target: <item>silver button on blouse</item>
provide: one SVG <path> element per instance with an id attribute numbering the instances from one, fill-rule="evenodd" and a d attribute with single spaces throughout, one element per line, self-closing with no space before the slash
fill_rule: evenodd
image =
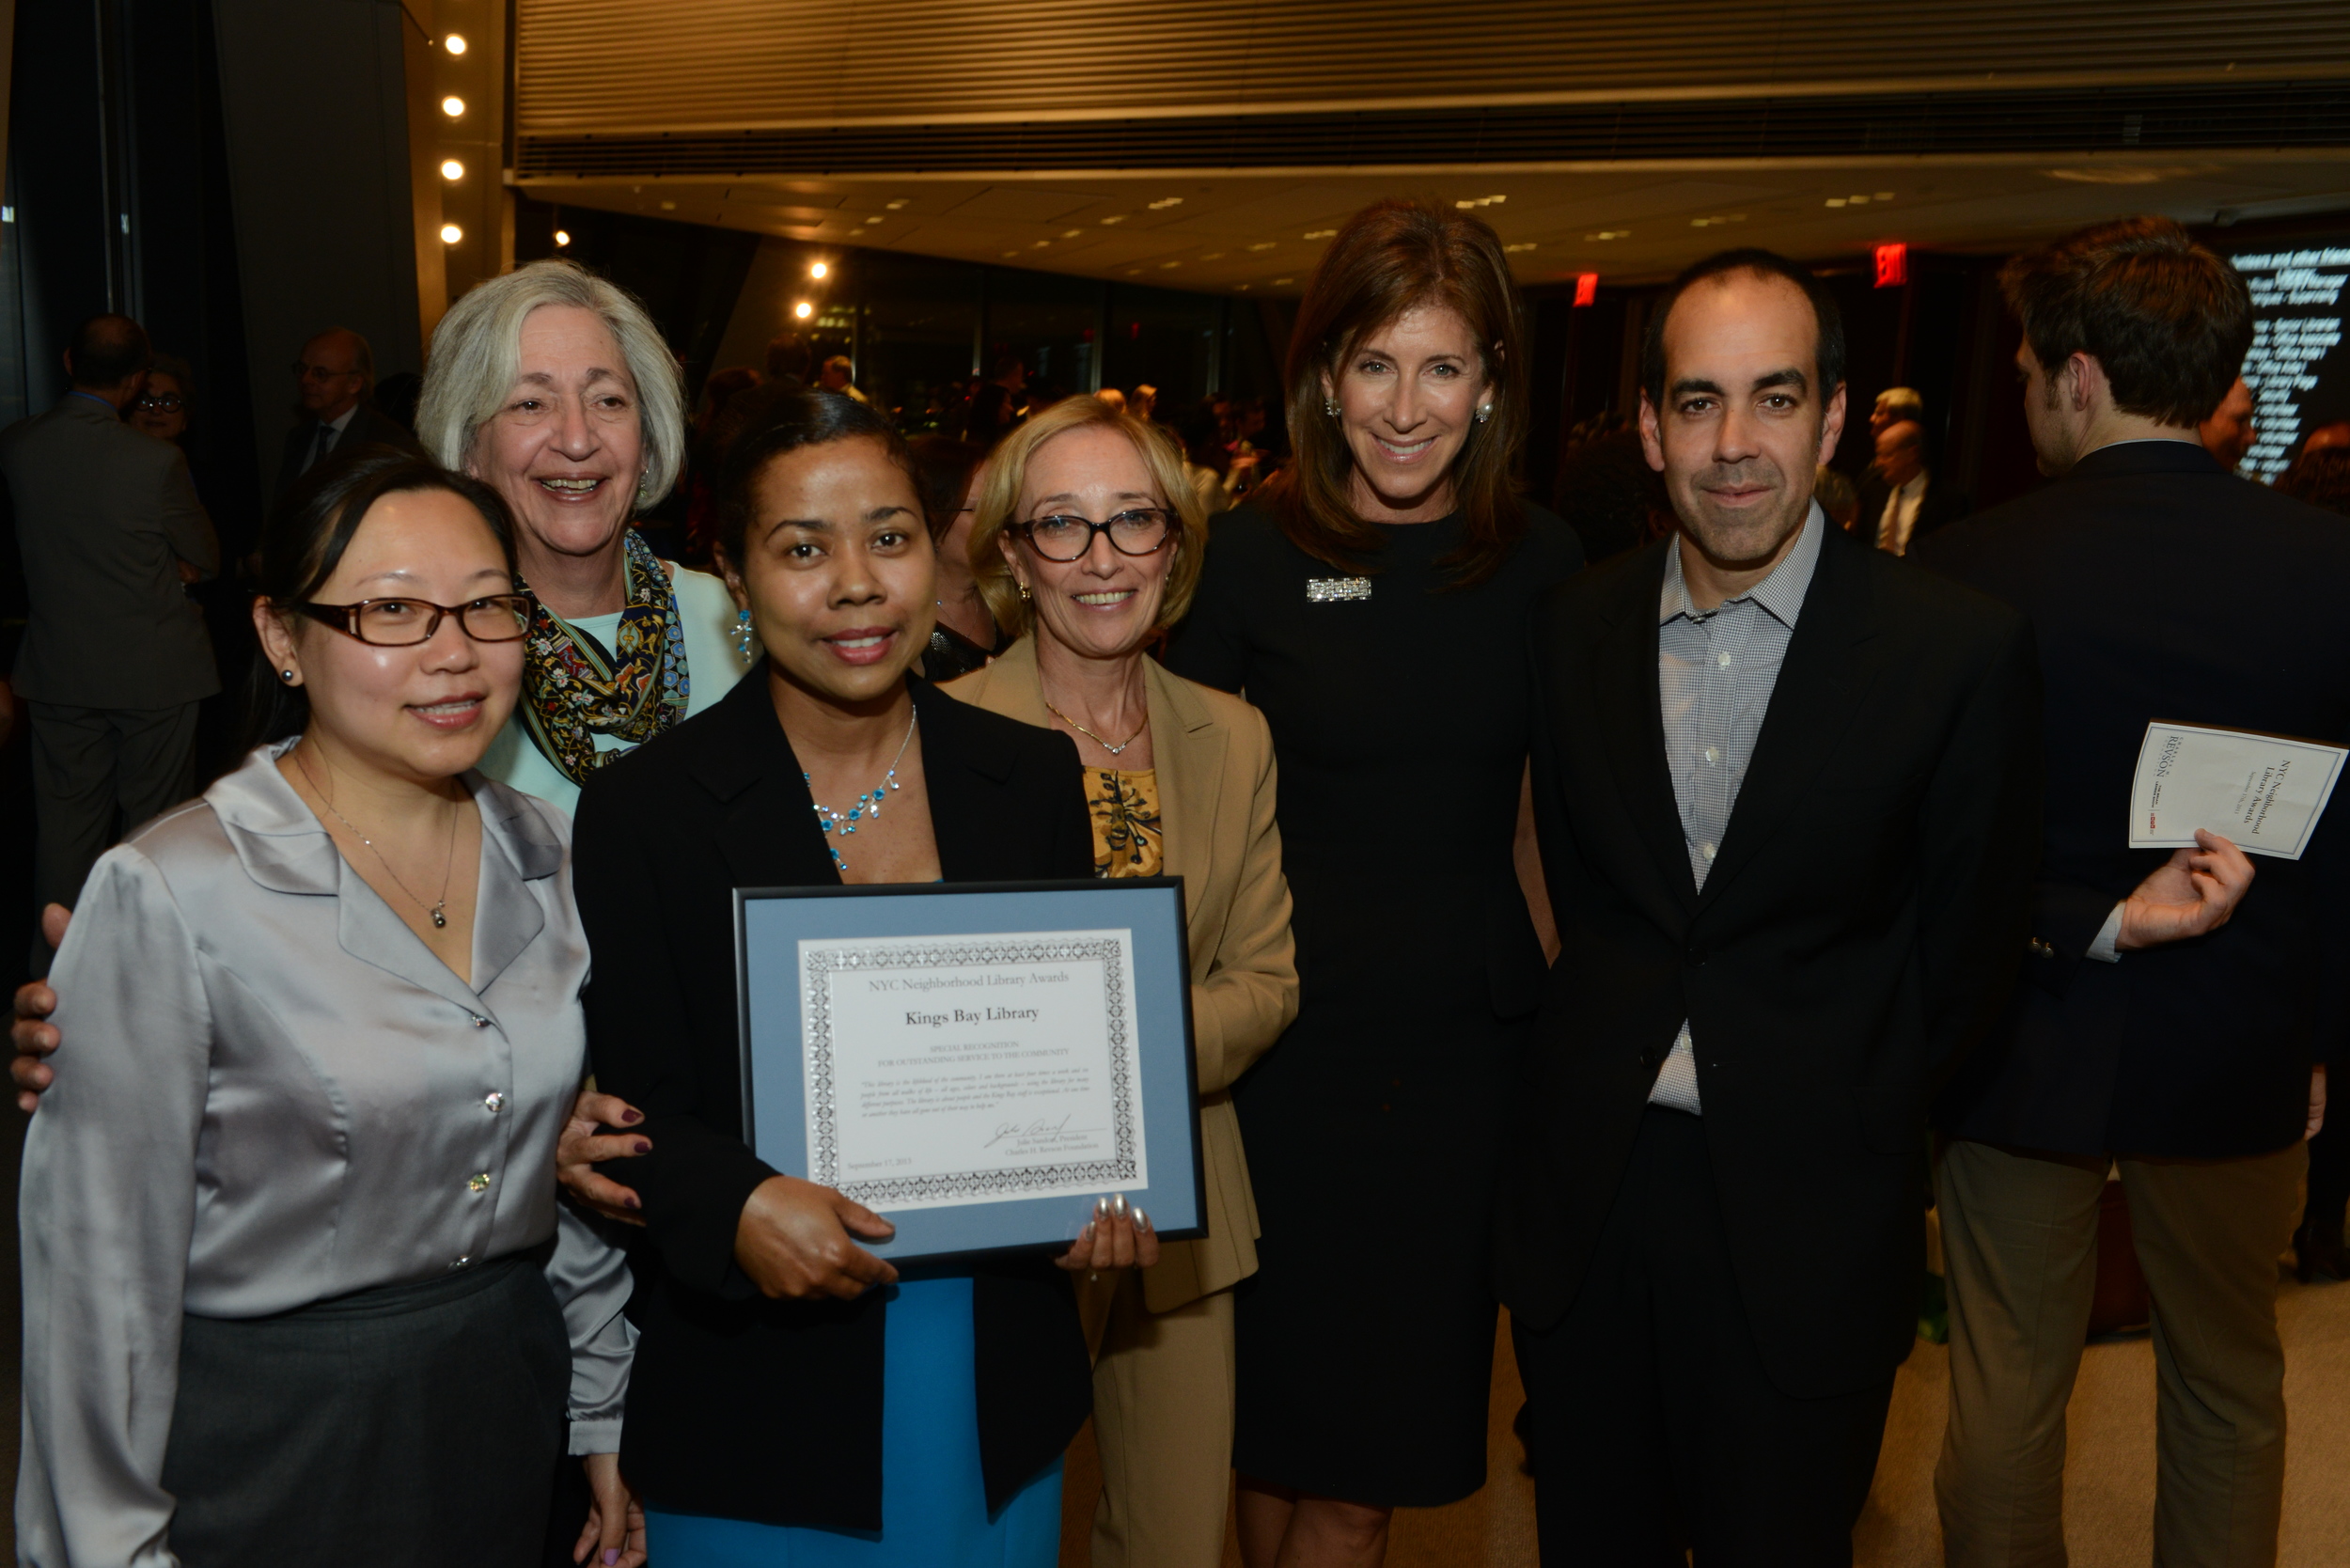
<path id="1" fill-rule="evenodd" d="M 485 1096 L 482 1102 L 484 1108 L 494 1115 L 502 1110 L 506 1098 L 503 1092 L 494 1091 Z"/>

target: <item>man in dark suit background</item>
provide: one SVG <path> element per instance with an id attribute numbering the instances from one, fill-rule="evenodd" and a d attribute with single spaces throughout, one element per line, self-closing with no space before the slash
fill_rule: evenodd
<path id="1" fill-rule="evenodd" d="M 2320 1092 L 2311 1069 L 2340 1053 L 2350 1014 L 2350 831 L 2338 800 L 2301 860 L 2248 860 L 2222 838 L 2173 855 L 2128 849 L 2124 820 L 2144 733 L 2155 719 L 2342 741 L 2350 738 L 2350 668 L 2335 634 L 2350 544 L 2341 521 L 2234 477 L 2198 442 L 2197 425 L 2228 393 L 2253 336 L 2249 298 L 2238 274 L 2166 218 L 2138 218 L 2087 230 L 2011 262 L 2002 284 L 2024 326 L 2025 412 L 2048 485 L 1937 536 L 1921 561 L 2029 615 L 2044 671 L 2048 790 L 2027 978 L 1994 1046 L 1970 1060 L 1935 1108 L 1947 1143 L 1936 1182 L 1950 1293 L 1951 1409 L 1936 1482 L 1947 1558 L 1955 1566 L 2063 1561 L 2064 1412 L 2092 1306 L 2099 1199 L 2117 1160 L 2153 1308 L 2159 1399 L 2156 1562 L 2265 1564 L 2277 1552 L 2286 1424 L 2274 1293 Z"/>
<path id="2" fill-rule="evenodd" d="M 1834 302 L 1807 271 L 1749 250 L 1699 263 L 1653 316 L 1642 360 L 1641 435 L 1680 523 L 1675 535 L 1588 571 L 1553 592 L 1534 630 L 1533 804 L 1559 940 L 1505 1153 L 1496 1264 L 1528 1390 L 1544 1560 L 1676 1564 L 1684 1543 L 1699 1560 L 1843 1564 L 1872 1475 L 1894 1374 L 1912 1343 L 1924 1241 L 1919 1183 L 1931 1091 L 2000 1014 L 2025 940 L 2039 785 L 2036 681 L 2027 623 L 2013 610 L 1867 549 L 1826 524 L 1811 487 L 1844 421 L 1843 340 Z"/>
<path id="3" fill-rule="evenodd" d="M 421 451 L 412 432 L 373 406 L 374 368 L 371 349 L 366 338 L 349 329 L 333 328 L 307 341 L 293 367 L 300 414 L 286 438 L 273 495 L 282 495 L 299 477 L 335 451 L 373 444 L 389 445 L 408 451 Z"/>
<path id="4" fill-rule="evenodd" d="M 1967 494 L 1935 479 L 1924 462 L 1924 430 L 1915 419 L 1903 419 L 1886 427 L 1875 435 L 1873 463 L 1859 485 L 1859 507 L 1852 529 L 1889 555 L 1904 557 L 1918 541 L 1971 513 L 1972 504 Z"/>
<path id="5" fill-rule="evenodd" d="M 75 902 L 91 865 L 120 834 L 191 795 L 198 703 L 221 689 L 202 614 L 184 588 L 218 569 L 218 544 L 180 448 L 125 425 L 119 412 L 141 394 L 151 355 L 146 333 L 130 318 L 102 314 L 80 324 L 64 357 L 71 387 L 54 408 L 0 433 L 0 469 L 7 477 L 25 576 L 30 618 L 12 680 L 30 709 L 37 817 L 35 905 Z M 34 972 L 46 970 L 48 945 L 35 937 Z"/>

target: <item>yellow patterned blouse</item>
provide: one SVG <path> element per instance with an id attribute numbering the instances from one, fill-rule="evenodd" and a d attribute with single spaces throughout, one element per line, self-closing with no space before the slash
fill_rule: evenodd
<path id="1" fill-rule="evenodd" d="M 1107 769 L 1088 769 L 1087 798 L 1091 820 L 1097 875 L 1104 878 L 1154 877 L 1163 873 L 1163 837 L 1154 770 L 1125 772 Z"/>

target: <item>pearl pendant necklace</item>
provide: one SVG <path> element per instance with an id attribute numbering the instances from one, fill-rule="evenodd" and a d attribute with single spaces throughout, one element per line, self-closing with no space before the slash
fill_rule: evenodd
<path id="1" fill-rule="evenodd" d="M 918 717 L 918 712 L 910 717 L 907 733 L 883 781 L 871 790 L 854 797 L 851 806 L 844 811 L 829 808 L 819 802 L 812 802 L 821 831 L 827 835 L 826 845 L 838 870 L 846 870 L 846 862 L 839 849 L 832 840 L 833 834 L 844 837 L 856 832 L 858 823 L 868 817 L 877 817 L 886 794 L 901 788 L 896 777 L 898 766 L 911 742 Z M 802 779 L 812 787 L 812 776 L 804 770 Z"/>

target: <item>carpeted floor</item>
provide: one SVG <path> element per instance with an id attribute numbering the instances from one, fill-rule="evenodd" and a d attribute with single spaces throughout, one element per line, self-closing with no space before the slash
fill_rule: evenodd
<path id="1" fill-rule="evenodd" d="M 2067 1542 L 2073 1568 L 2143 1568 L 2151 1561 L 2154 1492 L 2154 1390 L 2151 1341 L 2142 1334 L 2089 1346 L 2068 1413 Z M 2279 1308 L 2287 1349 L 2291 1430 L 2280 1568 L 2350 1568 L 2350 1283 L 2305 1288 L 2287 1278 Z M 1531 1482 L 1519 1469 L 1520 1450 L 1509 1425 L 1522 1399 L 1505 1334 L 1496 1345 L 1488 1484 L 1480 1495 L 1449 1508 L 1399 1513 L 1389 1557 L 1390 1568 L 1536 1568 Z M 1938 1568 L 1941 1556 L 1931 1486 L 1945 1412 L 1947 1352 L 1919 1342 L 1898 1380 L 1874 1489 L 1855 1540 L 1859 1568 Z M 1086 1525 L 1099 1483 L 1089 1430 L 1071 1452 L 1060 1568 L 1083 1568 L 1089 1561 Z M 1238 1547 L 1228 1544 L 1226 1568 L 1239 1568 Z"/>

